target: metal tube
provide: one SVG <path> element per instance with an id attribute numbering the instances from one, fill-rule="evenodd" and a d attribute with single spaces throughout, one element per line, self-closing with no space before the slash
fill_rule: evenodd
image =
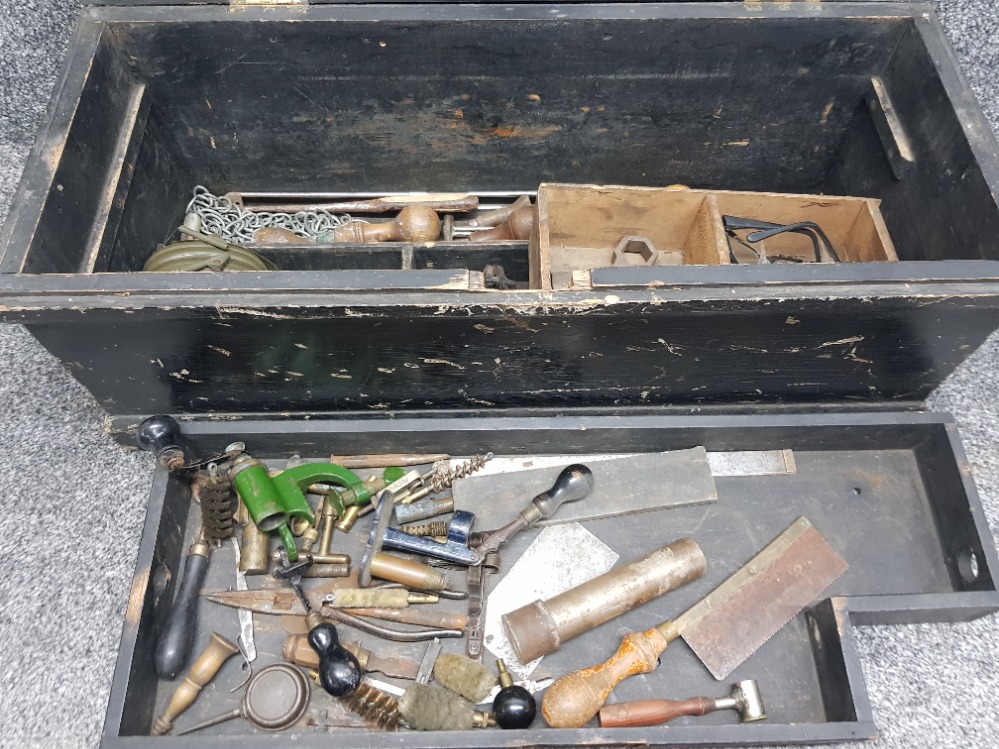
<path id="1" fill-rule="evenodd" d="M 692 539 L 680 539 L 641 558 L 612 570 L 546 601 L 538 601 L 502 616 L 504 629 L 521 662 L 525 663 L 557 650 L 567 641 L 648 601 L 702 576 L 706 570 L 705 556 Z"/>

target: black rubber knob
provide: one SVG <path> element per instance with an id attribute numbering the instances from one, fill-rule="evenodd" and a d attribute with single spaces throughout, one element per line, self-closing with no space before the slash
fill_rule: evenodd
<path id="1" fill-rule="evenodd" d="M 342 697 L 352 693 L 359 687 L 363 674 L 362 670 L 356 657 L 341 646 L 334 626 L 324 623 L 316 626 L 308 634 L 308 642 L 319 656 L 319 671 L 320 682 L 324 690 L 333 696 Z"/>
<path id="2" fill-rule="evenodd" d="M 138 446 L 145 451 L 152 452 L 160 460 L 176 456 L 183 458 L 183 440 L 179 424 L 172 417 L 165 415 L 157 415 L 145 419 L 139 426 L 137 430 L 136 439 Z"/>
<path id="3" fill-rule="evenodd" d="M 514 685 L 501 689 L 493 701 L 493 712 L 497 725 L 503 729 L 521 729 L 529 727 L 535 718 L 537 708 L 534 696 L 526 689 L 521 686 Z"/>
<path id="4" fill-rule="evenodd" d="M 208 567 L 209 557 L 192 553 L 187 556 L 182 580 L 165 626 L 159 637 L 155 654 L 155 665 L 157 674 L 164 679 L 173 680 L 185 666 L 189 658 L 197 629 L 197 610 L 200 592 Z"/>

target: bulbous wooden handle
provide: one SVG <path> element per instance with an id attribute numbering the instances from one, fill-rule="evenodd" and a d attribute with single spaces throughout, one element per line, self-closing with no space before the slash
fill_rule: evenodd
<path id="1" fill-rule="evenodd" d="M 547 689 L 542 702 L 541 712 L 547 723 L 554 728 L 575 728 L 583 726 L 596 715 L 614 688 L 628 676 L 650 672 L 656 668 L 659 657 L 666 648 L 669 640 L 658 630 L 654 628 L 641 633 L 630 633 L 623 640 L 617 652 L 603 664 L 571 673 L 559 679 Z"/>
<path id="2" fill-rule="evenodd" d="M 469 236 L 469 241 L 478 242 L 513 240 L 524 240 L 529 238 L 534 222 L 535 210 L 533 206 L 527 205 L 517 209 L 504 221 L 493 228 L 474 232 Z"/>
<path id="3" fill-rule="evenodd" d="M 436 211 L 424 205 L 412 205 L 402 209 L 393 221 L 369 224 L 357 222 L 345 225 L 334 230 L 333 241 L 340 242 L 381 242 L 386 241 L 427 242 L 435 240 L 439 237 L 441 229 L 440 219 Z"/>
<path id="4" fill-rule="evenodd" d="M 599 712 L 599 722 L 602 727 L 629 727 L 652 726 L 667 722 L 684 715 L 703 715 L 713 710 L 714 700 L 698 697 L 682 700 L 645 700 L 604 706 Z"/>

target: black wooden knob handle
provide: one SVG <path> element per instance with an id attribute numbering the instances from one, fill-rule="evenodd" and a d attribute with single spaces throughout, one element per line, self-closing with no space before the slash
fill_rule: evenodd
<path id="1" fill-rule="evenodd" d="M 172 680 L 177 676 L 187 663 L 193 644 L 197 628 L 197 607 L 200 591 L 208 568 L 209 556 L 191 552 L 186 558 L 183 577 L 165 626 L 160 635 L 155 654 L 155 665 L 157 674 L 163 679 Z"/>
<path id="2" fill-rule="evenodd" d="M 139 447 L 145 451 L 152 452 L 164 466 L 171 469 L 183 463 L 184 455 L 180 425 L 172 417 L 165 415 L 156 415 L 146 419 L 139 425 L 136 435 L 136 440 Z"/>
<path id="3" fill-rule="evenodd" d="M 542 518 L 550 518 L 562 504 L 579 500 L 585 497 L 592 491 L 594 484 L 594 478 L 591 470 L 584 465 L 574 464 L 564 469 L 549 490 L 534 498 L 533 504 Z"/>
<path id="4" fill-rule="evenodd" d="M 503 729 L 520 729 L 529 727 L 535 718 L 537 707 L 534 696 L 526 689 L 520 686 L 514 685 L 501 689 L 493 701 L 493 712 L 497 725 Z"/>
<path id="5" fill-rule="evenodd" d="M 340 644 L 335 627 L 327 623 L 322 623 L 312 628 L 308 635 L 308 641 L 319 657 L 318 673 L 323 689 L 333 696 L 342 697 L 353 693 L 360 684 L 363 673 L 357 658 Z"/>

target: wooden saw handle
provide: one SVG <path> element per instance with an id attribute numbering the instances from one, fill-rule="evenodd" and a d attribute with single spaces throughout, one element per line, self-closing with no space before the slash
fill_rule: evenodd
<path id="1" fill-rule="evenodd" d="M 666 648 L 669 641 L 659 629 L 654 628 L 641 633 L 630 633 L 625 637 L 616 653 L 603 664 L 571 673 L 559 679 L 548 688 L 542 701 L 541 712 L 547 723 L 553 728 L 575 728 L 583 726 L 596 715 L 614 688 L 628 676 L 651 672 L 657 667 L 659 657 Z"/>

